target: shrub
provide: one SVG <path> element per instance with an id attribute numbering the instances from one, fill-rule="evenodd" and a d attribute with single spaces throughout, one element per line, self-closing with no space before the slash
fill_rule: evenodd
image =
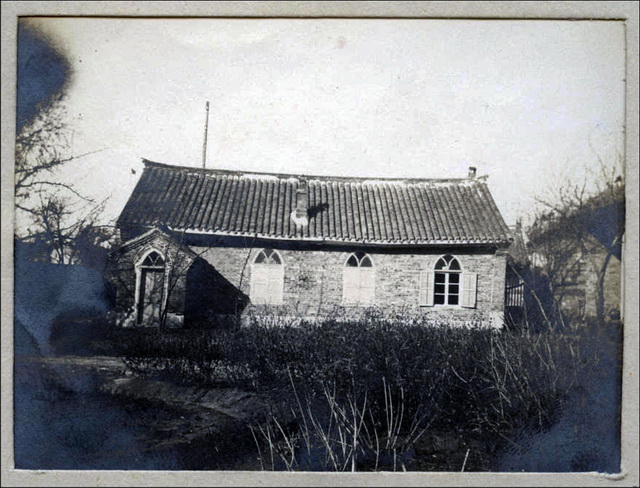
<path id="1" fill-rule="evenodd" d="M 253 426 L 253 432 L 265 466 L 270 469 L 350 469 L 369 465 L 370 469 L 409 467 L 422 432 L 480 441 L 484 451 L 468 462 L 468 469 L 489 469 L 489 461 L 523 432 L 543 432 L 555 423 L 576 388 L 584 388 L 604 353 L 599 346 L 598 329 L 565 328 L 562 333 L 533 333 L 531 329 L 508 331 L 397 323 L 370 317 L 359 322 L 329 321 L 266 327 L 255 321 L 244 327 L 209 330 L 124 330 L 118 331 L 119 348 L 129 366 L 140 374 L 162 375 L 180 383 L 207 385 L 229 384 L 258 391 L 272 412 L 264 422 Z M 404 419 L 389 421 L 389 411 L 395 409 Z M 350 439 L 350 448 L 343 452 L 346 437 Z"/>

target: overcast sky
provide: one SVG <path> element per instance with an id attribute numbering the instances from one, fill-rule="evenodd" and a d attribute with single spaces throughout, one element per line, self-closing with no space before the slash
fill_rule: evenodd
<path id="1" fill-rule="evenodd" d="M 624 97 L 624 29 L 621 22 L 547 21 L 381 20 L 170 20 L 52 18 L 31 20 L 68 61 L 72 75 L 66 87 L 74 154 L 102 150 L 72 163 L 64 176 L 97 198 L 112 195 L 105 218 L 116 218 L 142 172 L 140 158 L 191 166 L 201 166 L 206 100 L 210 102 L 207 168 L 328 175 L 382 177 L 464 177 L 470 164 L 478 167 L 479 174 L 488 174 L 491 191 L 508 224 L 531 213 L 535 199 L 568 176 L 574 178 L 596 167 L 598 156 L 609 162 L 623 152 Z"/>

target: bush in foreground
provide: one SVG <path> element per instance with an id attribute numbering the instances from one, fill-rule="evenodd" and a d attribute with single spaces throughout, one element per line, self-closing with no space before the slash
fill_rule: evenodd
<path id="1" fill-rule="evenodd" d="M 501 452 L 508 450 L 520 435 L 547 432 L 561 416 L 578 391 L 588 388 L 597 376 L 603 358 L 612 356 L 611 344 L 600 327 L 573 329 L 558 333 L 501 332 L 398 324 L 369 320 L 358 323 L 330 322 L 266 328 L 257 323 L 239 329 L 174 331 L 120 331 L 119 347 L 129 366 L 139 374 L 159 375 L 180 383 L 218 385 L 223 384 L 252 389 L 260 393 L 271 414 L 251 429 L 265 469 L 422 469 L 420 458 L 433 455 L 434 444 L 445 444 L 443 458 L 454 458 L 445 451 L 456 451 L 457 469 L 492 469 Z"/>

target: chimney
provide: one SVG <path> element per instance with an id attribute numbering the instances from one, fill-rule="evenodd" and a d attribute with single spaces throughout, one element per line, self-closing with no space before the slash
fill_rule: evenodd
<path id="1" fill-rule="evenodd" d="M 291 217 L 296 226 L 308 226 L 308 182 L 304 179 L 300 178 L 298 182 L 298 187 L 296 191 L 296 197 L 295 208 L 291 215 Z"/>
<path id="2" fill-rule="evenodd" d="M 475 178 L 476 176 L 476 172 L 477 168 L 474 166 L 470 166 L 469 169 L 468 174 L 468 178 Z"/>

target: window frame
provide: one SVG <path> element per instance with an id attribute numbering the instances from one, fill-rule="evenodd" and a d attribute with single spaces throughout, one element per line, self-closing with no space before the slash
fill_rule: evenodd
<path id="1" fill-rule="evenodd" d="M 282 255 L 276 249 L 270 248 L 261 248 L 252 261 L 249 291 L 249 297 L 252 304 L 257 305 L 282 305 L 284 301 L 284 286 L 285 262 Z M 277 257 L 280 263 L 266 262 L 256 262 L 262 255 L 269 260 L 274 253 Z M 264 287 L 264 294 L 258 293 L 259 286 Z"/>
<path id="2" fill-rule="evenodd" d="M 343 278 L 342 302 L 343 306 L 366 307 L 375 305 L 376 295 L 376 265 L 374 260 L 370 254 L 363 251 L 355 251 L 348 254 L 343 263 Z M 348 263 L 352 257 L 355 257 L 358 266 L 353 266 Z M 362 263 L 366 258 L 370 262 L 369 266 L 363 266 Z M 355 287 L 350 287 L 354 282 L 358 282 Z M 363 286 L 363 282 L 368 282 L 368 286 Z M 365 295 L 364 290 L 367 290 Z"/>
<path id="3" fill-rule="evenodd" d="M 461 277 L 462 275 L 462 271 L 443 271 L 439 270 L 434 272 L 434 289 L 433 298 L 434 306 L 460 306 L 462 281 Z M 444 283 L 438 283 L 438 275 L 444 276 Z M 444 293 L 438 293 L 437 288 L 439 286 L 444 286 Z M 458 290 L 454 294 L 451 290 L 450 286 L 457 286 Z M 451 282 L 451 278 L 453 275 L 457 276 L 457 282 L 453 283 Z M 443 303 L 439 303 L 435 297 L 443 297 Z M 456 300 L 456 303 L 451 303 L 451 298 L 455 296 Z"/>
<path id="4" fill-rule="evenodd" d="M 464 272 L 461 262 L 457 257 L 451 254 L 440 255 L 435 262 L 432 272 L 433 276 L 433 292 L 432 294 L 433 306 L 442 307 L 461 307 L 462 299 L 463 274 Z M 454 274 L 458 276 L 457 283 L 450 283 L 450 277 Z M 440 285 L 444 285 L 444 293 L 438 293 L 436 287 Z M 458 293 L 453 293 L 449 290 L 451 286 L 458 286 Z M 444 303 L 438 303 L 436 299 L 437 295 L 444 297 Z M 443 269 L 438 269 L 438 265 L 442 260 L 447 266 Z M 444 283 L 438 283 L 438 275 L 444 275 Z M 456 296 L 458 303 L 450 303 L 451 296 Z M 457 263 L 457 269 L 450 269 L 453 262 Z"/>
<path id="5" fill-rule="evenodd" d="M 151 250 L 144 255 L 140 262 L 140 267 L 150 269 L 166 269 L 166 261 L 163 255 L 159 252 L 155 250 Z M 153 254 L 157 255 L 152 264 L 145 263 L 146 259 L 150 259 Z M 161 264 L 158 264 L 159 259 L 161 262 Z"/>
<path id="6" fill-rule="evenodd" d="M 162 270 L 163 276 L 162 281 L 163 285 L 162 290 L 162 294 L 160 306 L 163 311 L 166 306 L 168 298 L 168 292 L 167 294 L 169 274 L 168 270 L 169 268 L 168 256 L 156 247 L 148 249 L 142 253 L 135 263 L 135 298 L 134 302 L 135 318 L 136 325 L 140 325 L 142 321 L 141 310 L 140 306 L 143 299 L 141 296 L 142 288 L 142 277 L 144 269 Z M 153 264 L 149 265 L 144 263 L 152 253 L 156 253 L 162 261 L 162 265 Z"/>

